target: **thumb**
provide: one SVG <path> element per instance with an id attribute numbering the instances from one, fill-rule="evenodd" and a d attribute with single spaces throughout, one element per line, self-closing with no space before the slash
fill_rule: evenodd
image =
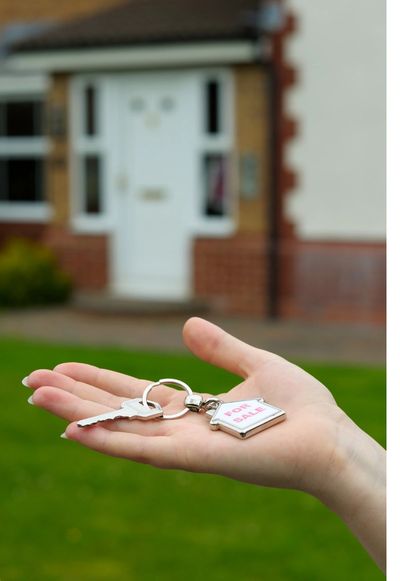
<path id="1" fill-rule="evenodd" d="M 216 325 L 209 322 L 201 318 L 193 317 L 186 322 L 183 329 L 183 336 L 186 346 L 198 357 L 209 363 L 225 369 L 233 373 L 245 378 L 251 374 L 260 364 L 266 361 L 266 352 L 251 346 L 243 342 L 229 334 Z"/>

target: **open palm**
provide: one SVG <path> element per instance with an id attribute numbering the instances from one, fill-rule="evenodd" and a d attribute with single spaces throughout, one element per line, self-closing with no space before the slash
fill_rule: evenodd
<path id="1" fill-rule="evenodd" d="M 100 452 L 162 467 L 222 474 L 233 478 L 264 485 L 296 488 L 311 491 L 318 488 L 320 479 L 336 468 L 333 459 L 339 425 L 348 417 L 337 407 L 331 393 L 312 376 L 278 356 L 250 346 L 231 336 L 218 327 L 202 319 L 191 318 L 184 327 L 184 340 L 195 355 L 210 363 L 224 368 L 244 378 L 244 381 L 228 392 L 219 396 L 226 402 L 262 396 L 267 402 L 286 410 L 287 420 L 242 442 L 223 432 L 210 431 L 207 415 L 191 413 L 177 420 L 160 420 L 140 421 L 119 420 L 87 428 L 77 428 L 76 420 L 119 408 L 124 400 L 141 396 L 148 383 L 157 379 L 143 380 L 80 363 L 63 363 L 52 370 L 37 370 L 30 374 L 27 382 L 35 391 L 32 399 L 35 404 L 71 422 L 66 431 L 67 437 Z M 149 399 L 159 402 L 167 413 L 172 413 L 182 408 L 185 393 L 161 385 L 153 390 Z"/>

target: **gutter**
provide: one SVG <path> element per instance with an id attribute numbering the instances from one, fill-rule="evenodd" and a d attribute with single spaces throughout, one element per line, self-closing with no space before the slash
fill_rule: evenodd
<path id="1" fill-rule="evenodd" d="M 113 70 L 120 70 L 126 68 L 144 69 L 154 67 L 163 67 L 205 65 L 219 65 L 231 63 L 248 63 L 257 60 L 259 53 L 258 43 L 251 41 L 239 40 L 224 42 L 190 42 L 153 46 L 99 48 L 37 51 L 11 54 L 6 60 L 7 70 L 18 72 L 38 71 L 43 72 Z"/>

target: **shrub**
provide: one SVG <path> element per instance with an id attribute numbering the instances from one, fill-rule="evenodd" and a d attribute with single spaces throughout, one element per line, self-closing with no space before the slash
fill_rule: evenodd
<path id="1" fill-rule="evenodd" d="M 21 307 L 51 304 L 65 302 L 70 296 L 72 289 L 72 285 L 68 276 L 60 270 L 53 255 L 50 250 L 37 244 L 20 239 L 14 239 L 4 248 L 0 255 L 0 306 L 13 307 Z"/>

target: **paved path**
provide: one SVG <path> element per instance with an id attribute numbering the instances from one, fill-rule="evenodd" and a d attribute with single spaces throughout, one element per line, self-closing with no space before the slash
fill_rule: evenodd
<path id="1" fill-rule="evenodd" d="M 185 350 L 181 337 L 182 326 L 187 317 L 177 315 L 153 317 L 91 314 L 78 312 L 68 308 L 54 308 L 0 313 L 0 335 L 59 342 L 64 343 L 118 346 L 148 350 L 171 351 Z M 320 325 L 309 323 L 287 322 L 271 322 L 234 317 L 210 317 L 211 320 L 248 343 L 277 353 L 289 359 L 312 361 L 346 363 L 385 364 L 385 330 L 380 326 L 351 325 Z"/>

